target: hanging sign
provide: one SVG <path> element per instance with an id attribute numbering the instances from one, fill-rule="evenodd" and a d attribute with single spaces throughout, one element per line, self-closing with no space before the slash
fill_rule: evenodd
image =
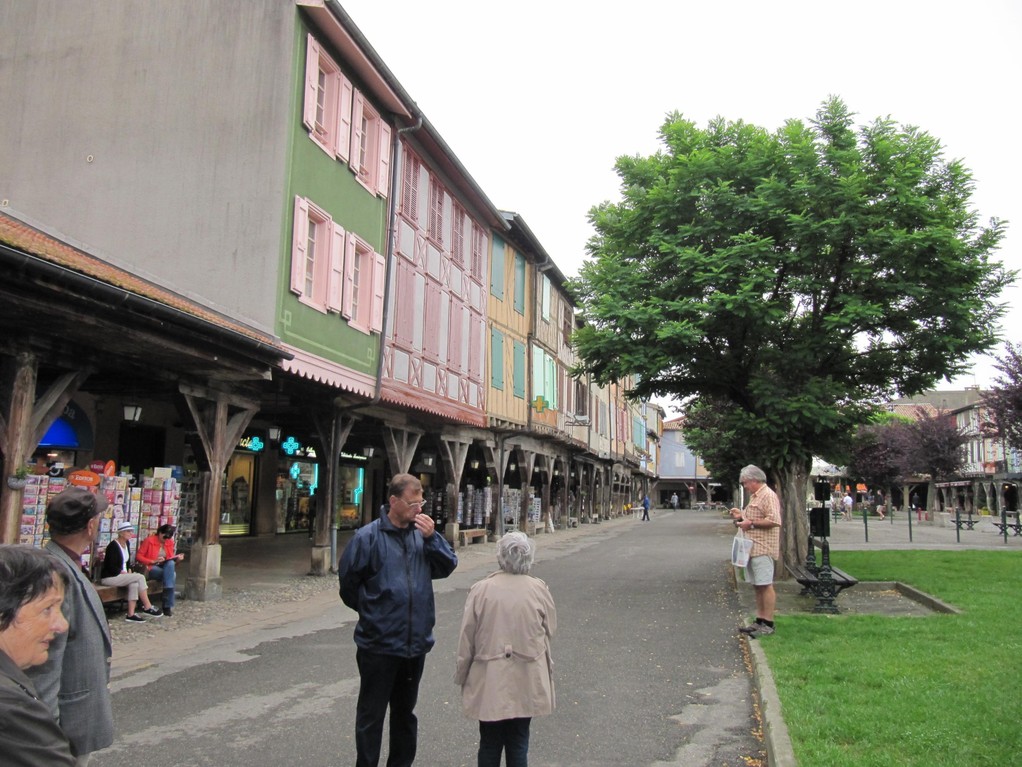
<path id="1" fill-rule="evenodd" d="M 85 469 L 72 471 L 68 478 L 69 484 L 80 487 L 94 487 L 99 485 L 100 481 L 100 476 L 95 472 Z"/>

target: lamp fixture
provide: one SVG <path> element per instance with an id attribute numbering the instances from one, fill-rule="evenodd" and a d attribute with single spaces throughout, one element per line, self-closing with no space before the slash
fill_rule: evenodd
<path id="1" fill-rule="evenodd" d="M 478 470 L 478 469 L 480 465 L 480 461 L 477 459 L 472 459 L 470 462 L 470 466 L 473 471 Z"/>
<path id="2" fill-rule="evenodd" d="M 141 406 L 134 404 L 127 404 L 123 406 L 123 417 L 125 421 L 132 422 L 137 422 L 141 419 L 142 410 Z"/>
<path id="3" fill-rule="evenodd" d="M 281 435 L 281 431 L 280 427 L 276 426 L 270 426 L 267 431 L 268 440 L 272 442 L 279 442 Z"/>
<path id="4" fill-rule="evenodd" d="M 422 463 L 427 467 L 432 467 L 434 463 L 435 458 L 434 454 L 428 453 L 422 455 Z"/>
<path id="5" fill-rule="evenodd" d="M 516 463 L 512 461 L 513 462 L 509 463 L 508 468 L 512 472 L 517 470 L 517 465 Z"/>
<path id="6" fill-rule="evenodd" d="M 364 456 L 368 459 L 373 457 L 375 450 L 374 446 L 370 445 L 365 445 L 362 450 Z"/>

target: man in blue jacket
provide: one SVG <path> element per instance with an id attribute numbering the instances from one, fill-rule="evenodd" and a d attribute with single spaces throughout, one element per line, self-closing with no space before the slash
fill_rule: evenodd
<path id="1" fill-rule="evenodd" d="M 377 767 L 380 755 L 384 720 L 390 705 L 390 740 L 387 767 L 405 767 L 413 765 L 417 742 L 417 719 L 414 712 L 426 654 L 434 644 L 435 607 L 432 580 L 449 576 L 457 566 L 457 556 L 442 535 L 435 534 L 433 518 L 422 512 L 423 496 L 421 481 L 409 474 L 398 474 L 392 479 L 389 489 L 389 505 L 378 519 L 360 529 L 343 552 L 339 566 L 340 595 L 343 602 L 360 615 L 354 633 L 361 682 L 356 711 L 356 767 Z"/>

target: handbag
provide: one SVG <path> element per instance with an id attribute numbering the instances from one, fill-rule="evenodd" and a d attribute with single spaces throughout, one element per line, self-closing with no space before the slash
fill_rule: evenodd
<path id="1" fill-rule="evenodd" d="M 747 567 L 752 549 L 754 544 L 753 540 L 745 537 L 742 530 L 740 528 L 732 541 L 731 562 L 736 567 Z"/>
<path id="2" fill-rule="evenodd" d="M 132 563 L 130 568 L 131 572 L 137 573 L 142 575 L 148 577 L 149 571 L 149 567 L 146 565 L 136 560 Z"/>

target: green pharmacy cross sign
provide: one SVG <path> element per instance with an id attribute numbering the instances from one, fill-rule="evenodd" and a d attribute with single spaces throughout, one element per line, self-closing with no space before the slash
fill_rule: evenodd
<path id="1" fill-rule="evenodd" d="M 531 404 L 532 408 L 536 410 L 538 413 L 542 413 L 550 407 L 549 402 L 541 395 L 537 395 Z"/>

